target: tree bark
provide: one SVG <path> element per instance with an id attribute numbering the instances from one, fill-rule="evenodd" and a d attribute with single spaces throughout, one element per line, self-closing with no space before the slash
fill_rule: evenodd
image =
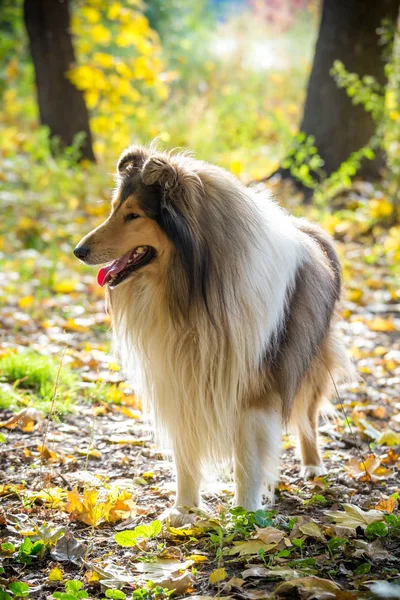
<path id="1" fill-rule="evenodd" d="M 313 135 L 319 153 L 325 162 L 324 169 L 329 176 L 353 152 L 364 146 L 375 132 L 375 123 L 362 106 L 354 106 L 344 89 L 339 89 L 329 72 L 336 58 L 344 63 L 345 69 L 361 76 L 373 75 L 381 85 L 386 83 L 384 68 L 377 31 L 383 19 L 388 18 L 396 22 L 399 11 L 399 0 L 324 0 L 320 28 L 315 50 L 315 55 L 307 90 L 307 95 L 300 130 L 309 135 Z M 378 152 L 374 160 L 364 161 L 358 174 L 367 179 L 375 179 L 379 177 L 379 171 L 384 163 L 383 154 Z"/>
<path id="2" fill-rule="evenodd" d="M 82 92 L 75 87 L 67 78 L 66 73 L 73 66 L 75 59 L 71 35 L 69 31 L 70 19 L 69 0 L 24 0 L 24 19 L 29 39 L 30 49 L 34 65 L 40 118 L 41 123 L 48 126 L 52 137 L 58 138 L 62 146 L 70 146 L 74 140 L 74 136 L 82 131 L 85 135 L 80 148 L 81 157 L 94 161 L 94 157 L 88 112 Z"/>

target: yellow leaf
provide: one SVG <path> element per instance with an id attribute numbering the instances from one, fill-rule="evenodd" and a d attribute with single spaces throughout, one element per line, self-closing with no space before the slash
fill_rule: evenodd
<path id="1" fill-rule="evenodd" d="M 104 25 L 100 24 L 89 29 L 89 33 L 92 39 L 96 42 L 102 44 L 106 44 L 110 42 L 111 38 L 111 33 Z"/>
<path id="2" fill-rule="evenodd" d="M 114 65 L 114 61 L 113 57 L 109 54 L 100 52 L 96 52 L 93 56 L 94 61 L 100 65 L 102 67 L 106 68 L 110 68 Z"/>
<path id="3" fill-rule="evenodd" d="M 91 110 L 95 108 L 97 106 L 100 96 L 99 92 L 96 90 L 93 89 L 85 91 L 85 99 L 87 107 Z"/>
<path id="4" fill-rule="evenodd" d="M 397 500 L 392 496 L 388 497 L 390 498 L 385 499 L 381 499 L 375 507 L 376 509 L 390 513 L 392 513 L 396 507 L 397 503 Z"/>
<path id="5" fill-rule="evenodd" d="M 360 289 L 349 289 L 347 292 L 348 299 L 352 302 L 358 303 L 361 299 L 363 295 L 363 291 Z"/>
<path id="6" fill-rule="evenodd" d="M 135 504 L 132 498 L 132 494 L 125 490 L 119 494 L 115 500 L 115 502 L 110 511 L 107 518 L 107 521 L 114 522 L 120 520 L 129 518 L 135 514 Z"/>
<path id="7" fill-rule="evenodd" d="M 18 305 L 23 309 L 28 308 L 31 306 L 32 306 L 34 300 L 33 296 L 29 295 L 21 298 L 18 301 Z"/>
<path id="8" fill-rule="evenodd" d="M 229 550 L 228 554 L 231 555 L 239 554 L 241 556 L 257 554 L 261 550 L 267 552 L 272 549 L 276 547 L 276 543 L 266 544 L 260 540 L 254 539 L 256 540 L 250 540 L 243 542 L 235 542 L 234 547 Z"/>
<path id="9" fill-rule="evenodd" d="M 57 293 L 69 293 L 74 292 L 78 284 L 78 280 L 74 279 L 66 279 L 64 280 L 60 280 L 55 282 L 53 286 L 53 290 Z"/>
<path id="10" fill-rule="evenodd" d="M 188 560 L 192 560 L 195 563 L 199 563 L 206 562 L 210 559 L 207 556 L 194 554 L 188 557 Z"/>
<path id="11" fill-rule="evenodd" d="M 400 433 L 398 433 L 392 430 L 389 429 L 385 431 L 381 434 L 381 436 L 374 442 L 379 445 L 392 446 L 396 446 L 400 445 Z"/>
<path id="12" fill-rule="evenodd" d="M 376 332 L 383 332 L 396 331 L 396 328 L 394 324 L 392 319 L 385 319 L 381 317 L 377 317 L 371 321 L 367 322 L 369 329 Z"/>
<path id="13" fill-rule="evenodd" d="M 132 499 L 132 495 L 129 491 L 124 491 L 119 494 L 112 490 L 103 501 L 99 497 L 99 491 L 94 489 L 90 490 L 84 489 L 82 497 L 76 489 L 72 492 L 68 492 L 68 501 L 64 509 L 72 515 L 72 516 L 85 523 L 92 526 L 96 526 L 104 521 L 115 522 L 119 520 L 127 518 L 133 515 L 135 511 L 135 505 Z"/>
<path id="14" fill-rule="evenodd" d="M 89 7 L 81 7 L 80 12 L 86 19 L 90 24 L 94 24 L 99 22 L 100 18 L 100 14 L 99 13 L 95 8 Z"/>
<path id="15" fill-rule="evenodd" d="M 235 160 L 230 163 L 230 169 L 234 175 L 239 176 L 242 170 L 242 165 L 241 161 L 237 160 Z"/>
<path id="16" fill-rule="evenodd" d="M 227 574 L 225 569 L 224 568 L 220 568 L 212 572 L 209 578 L 210 585 L 211 584 L 215 584 L 220 582 L 226 579 L 227 578 Z"/>
<path id="17" fill-rule="evenodd" d="M 101 581 L 101 577 L 100 574 L 95 571 L 91 570 L 90 570 L 85 573 L 84 578 L 86 583 L 89 584 L 97 583 L 97 582 Z"/>
<path id="18" fill-rule="evenodd" d="M 79 323 L 73 318 L 69 318 L 64 324 L 65 329 L 70 331 L 85 332 L 88 330 L 88 326 L 85 326 Z"/>
<path id="19" fill-rule="evenodd" d="M 28 496 L 32 500 L 42 500 L 47 508 L 53 508 L 53 509 L 62 507 L 67 494 L 62 488 L 56 487 L 51 487 L 42 490 L 38 492 L 34 492 Z"/>
<path id="20" fill-rule="evenodd" d="M 49 572 L 48 576 L 48 580 L 51 581 L 62 581 L 63 577 L 63 572 L 59 567 L 55 567 Z"/>
<path id="21" fill-rule="evenodd" d="M 384 198 L 378 199 L 374 198 L 369 201 L 369 203 L 371 216 L 374 218 L 379 218 L 388 216 L 392 213 L 393 209 L 392 205 L 389 201 Z"/>

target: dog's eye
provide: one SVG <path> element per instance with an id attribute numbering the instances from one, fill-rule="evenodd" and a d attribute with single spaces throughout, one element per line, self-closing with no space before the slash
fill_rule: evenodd
<path id="1" fill-rule="evenodd" d="M 127 214 L 124 218 L 124 221 L 127 222 L 134 220 L 140 217 L 141 216 L 135 213 L 129 213 L 131 214 Z"/>

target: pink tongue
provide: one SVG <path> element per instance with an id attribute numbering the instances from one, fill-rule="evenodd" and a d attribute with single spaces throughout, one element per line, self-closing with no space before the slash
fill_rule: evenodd
<path id="1" fill-rule="evenodd" d="M 126 266 L 132 254 L 132 251 L 129 251 L 121 257 L 107 264 L 98 271 L 97 277 L 97 281 L 100 286 L 104 286 L 111 278 L 114 275 L 118 273 L 123 270 Z"/>

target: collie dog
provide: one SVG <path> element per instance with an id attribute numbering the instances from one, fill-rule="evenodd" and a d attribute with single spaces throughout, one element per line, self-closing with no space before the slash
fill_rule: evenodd
<path id="1" fill-rule="evenodd" d="M 318 446 L 318 415 L 324 399 L 330 394 L 333 381 L 350 368 L 345 351 L 333 328 L 335 308 L 340 296 L 340 265 L 331 240 L 320 228 L 304 220 L 291 217 L 267 195 L 248 189 L 227 171 L 182 153 L 168 153 L 133 145 L 119 157 L 111 213 L 106 221 L 83 238 L 73 253 L 88 265 L 106 264 L 98 272 L 98 283 L 106 288 L 106 303 L 112 316 L 114 348 L 125 372 L 154 418 L 157 432 L 174 452 L 177 477 L 176 502 L 169 515 L 173 524 L 182 525 L 194 519 L 189 509 L 200 506 L 200 486 L 205 465 L 234 460 L 235 504 L 252 511 L 262 507 L 263 494 L 272 502 L 279 467 L 282 427 L 292 426 L 299 434 L 303 476 L 308 478 L 325 473 Z"/>

